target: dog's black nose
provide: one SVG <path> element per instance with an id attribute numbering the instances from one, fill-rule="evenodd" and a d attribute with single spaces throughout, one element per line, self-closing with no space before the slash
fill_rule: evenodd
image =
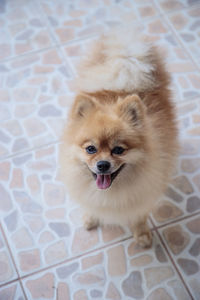
<path id="1" fill-rule="evenodd" d="M 100 171 L 102 173 L 107 172 L 109 169 L 111 165 L 110 162 L 106 161 L 99 161 L 98 163 L 97 161 L 97 165 L 98 171 Z"/>

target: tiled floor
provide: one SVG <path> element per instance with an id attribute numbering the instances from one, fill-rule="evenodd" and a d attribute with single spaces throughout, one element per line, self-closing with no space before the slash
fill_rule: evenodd
<path id="1" fill-rule="evenodd" d="M 72 300 L 99 299 L 114 299 L 181 300 L 200 299 L 200 66 L 200 0 L 195 0 L 64 0 L 0 0 L 0 195 L 0 300 L 42 299 Z M 57 154 L 60 132 L 73 96 L 72 81 L 75 75 L 77 62 L 87 44 L 105 29 L 126 22 L 138 23 L 151 40 L 156 42 L 167 55 L 167 64 L 172 76 L 173 97 L 176 102 L 179 122 L 181 147 L 177 170 L 170 186 L 150 221 L 154 237 L 153 249 L 143 250 L 137 247 L 127 228 L 105 228 L 87 232 L 82 227 L 80 219 L 80 210 L 67 196 L 57 174 Z"/>

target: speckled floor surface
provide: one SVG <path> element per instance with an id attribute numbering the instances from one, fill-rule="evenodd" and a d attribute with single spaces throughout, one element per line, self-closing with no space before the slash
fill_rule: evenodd
<path id="1" fill-rule="evenodd" d="M 0 300 L 40 299 L 73 300 L 98 299 L 116 299 L 181 300 L 200 299 L 200 66 L 200 1 L 188 0 L 121 0 L 6 0 L 0 0 L 0 205 Z M 63 187 L 57 175 L 57 154 L 60 132 L 73 96 L 71 88 L 72 80 L 75 76 L 76 64 L 86 45 L 106 28 L 125 22 L 140 23 L 145 33 L 163 49 L 167 56 L 167 64 L 172 76 L 173 97 L 177 105 L 180 133 L 181 149 L 176 173 L 166 193 L 150 221 L 154 237 L 153 249 L 143 250 L 137 247 L 127 228 L 106 228 L 87 232 L 82 228 L 79 208 L 65 195 Z"/>

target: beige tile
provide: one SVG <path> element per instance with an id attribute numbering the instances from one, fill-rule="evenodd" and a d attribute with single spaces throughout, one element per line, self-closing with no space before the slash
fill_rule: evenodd
<path id="1" fill-rule="evenodd" d="M 151 256 L 147 255 L 142 255 L 144 256 L 141 256 L 137 258 L 131 259 L 131 265 L 134 267 L 146 266 L 146 265 L 150 264 L 153 260 Z"/>
<path id="2" fill-rule="evenodd" d="M 172 300 L 171 296 L 168 293 L 165 289 L 161 288 L 160 288 L 158 289 L 157 289 L 150 294 L 150 296 L 146 299 L 149 300 L 157 300 L 161 299 Z"/>
<path id="3" fill-rule="evenodd" d="M 180 208 L 169 201 L 161 200 L 156 207 L 155 211 L 153 212 L 153 216 L 156 220 L 156 221 L 160 223 L 172 220 L 173 219 L 179 217 L 183 215 L 183 211 Z"/>
<path id="4" fill-rule="evenodd" d="M 70 300 L 70 298 L 69 289 L 67 284 L 63 282 L 61 282 L 58 284 L 57 291 L 57 300 Z"/>
<path id="5" fill-rule="evenodd" d="M 169 228 L 165 229 L 164 229 L 163 233 L 168 245 L 173 253 L 175 254 L 179 254 L 180 253 L 186 248 L 190 241 L 190 237 L 188 233 L 182 230 L 181 226 L 180 225 L 176 225 Z"/>
<path id="6" fill-rule="evenodd" d="M 106 295 L 106 299 L 120 300 L 121 298 L 119 291 L 117 289 L 113 283 L 112 282 L 110 283 L 109 284 Z"/>
<path id="7" fill-rule="evenodd" d="M 125 274 L 126 272 L 126 260 L 124 251 L 124 247 L 121 245 L 109 249 L 107 252 L 108 258 L 108 271 L 110 276 L 121 276 Z"/>
<path id="8" fill-rule="evenodd" d="M 94 265 L 98 265 L 103 263 L 103 253 L 99 253 L 99 254 L 88 256 L 90 257 L 83 258 L 81 264 L 82 264 L 82 268 L 83 270 L 93 267 Z"/>
<path id="9" fill-rule="evenodd" d="M 44 299 L 48 299 L 53 297 L 54 295 L 54 277 L 52 273 L 48 273 L 35 280 L 28 280 L 26 284 L 27 289 L 31 292 L 30 293 L 33 298 L 38 298 L 43 297 Z"/>
<path id="10" fill-rule="evenodd" d="M 35 269 L 37 269 L 41 266 L 40 259 L 40 253 L 38 249 L 33 250 L 24 252 L 20 252 L 19 254 L 19 258 L 20 266 L 21 270 L 25 272 L 32 271 Z"/>
<path id="11" fill-rule="evenodd" d="M 10 172 L 10 163 L 8 162 L 1 162 L 0 165 L 0 180 L 7 181 L 8 181 Z"/>
<path id="12" fill-rule="evenodd" d="M 57 263 L 55 262 L 61 261 L 67 258 L 68 256 L 68 251 L 66 246 L 64 242 L 65 241 L 59 241 L 57 242 L 56 242 L 47 247 L 47 248 L 44 253 L 46 263 L 49 265 L 50 264 Z"/>
<path id="13" fill-rule="evenodd" d="M 90 231 L 86 231 L 86 229 L 82 228 L 78 228 L 74 234 L 72 245 L 72 253 L 77 254 L 77 253 L 81 253 L 90 249 L 94 249 L 98 244 L 99 242 L 99 238 L 98 233 L 96 229 Z"/>
<path id="14" fill-rule="evenodd" d="M 102 236 L 104 243 L 109 242 L 118 238 L 122 237 L 125 233 L 123 229 L 124 228 L 111 226 L 109 227 L 108 225 L 107 227 L 103 227 L 102 230 Z"/>

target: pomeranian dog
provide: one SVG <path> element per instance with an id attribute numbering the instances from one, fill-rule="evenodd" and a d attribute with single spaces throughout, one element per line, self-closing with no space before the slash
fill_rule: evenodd
<path id="1" fill-rule="evenodd" d="M 157 49 L 149 43 L 144 41 L 134 30 L 131 34 L 130 31 L 116 31 L 103 35 L 89 50 L 86 57 L 80 65 L 77 80 L 77 95 L 73 103 L 63 135 L 60 153 L 61 175 L 67 187 L 70 197 L 80 203 L 85 212 L 83 217 L 84 225 L 88 230 L 93 228 L 100 224 L 116 224 L 129 226 L 137 243 L 143 247 L 150 247 L 152 243 L 152 235 L 147 223 L 148 216 L 165 189 L 173 170 L 177 149 L 177 134 L 174 110 L 169 89 L 169 77 L 162 59 Z"/>

